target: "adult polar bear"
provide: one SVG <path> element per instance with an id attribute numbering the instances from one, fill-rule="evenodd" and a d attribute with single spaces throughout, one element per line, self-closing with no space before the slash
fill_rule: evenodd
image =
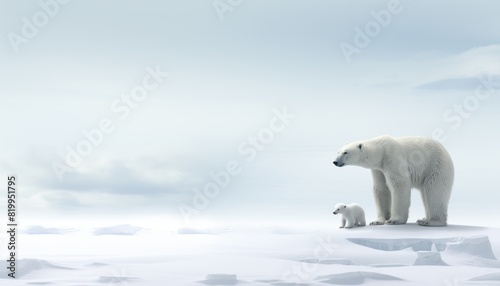
<path id="1" fill-rule="evenodd" d="M 394 138 L 390 136 L 380 136 L 375 138 L 347 144 L 339 150 L 338 156 L 333 163 L 337 166 L 353 165 L 371 169 L 373 178 L 373 189 L 377 211 L 377 219 L 369 224 L 371 225 L 392 224 L 405 224 L 408 219 L 411 187 L 421 191 L 422 198 L 425 208 L 425 217 L 417 222 L 421 226 L 447 226 L 447 209 L 452 189 L 454 177 L 454 167 L 450 155 L 439 142 L 425 137 L 404 137 Z"/>

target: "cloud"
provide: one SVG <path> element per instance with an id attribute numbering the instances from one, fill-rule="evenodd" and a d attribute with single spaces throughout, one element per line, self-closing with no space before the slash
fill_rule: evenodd
<path id="1" fill-rule="evenodd" d="M 422 84 L 416 87 L 420 89 L 437 90 L 473 90 L 481 83 L 477 77 L 466 77 L 464 78 L 451 78 L 440 80 L 430 82 Z"/>
<path id="2" fill-rule="evenodd" d="M 417 85 L 416 88 L 422 89 L 439 90 L 473 90 L 485 80 L 500 76 L 500 45 L 489 45 L 487 46 L 477 47 L 439 61 L 432 67 L 429 68 L 431 77 L 426 78 L 425 82 Z M 436 69 L 438 72 L 434 72 Z"/>
<path id="3" fill-rule="evenodd" d="M 173 166 L 167 166 L 158 162 L 154 165 L 146 165 L 139 163 L 130 164 L 117 161 L 101 164 L 99 162 L 90 164 L 76 170 L 72 173 L 66 174 L 62 182 L 53 179 L 44 181 L 44 186 L 48 189 L 55 189 L 67 191 L 86 192 L 94 192 L 114 194 L 133 195 L 147 195 L 145 196 L 164 194 L 182 193 L 188 185 L 193 184 L 192 179 L 187 172 Z"/>
<path id="4" fill-rule="evenodd" d="M 362 84 L 367 87 L 372 88 L 376 88 L 387 91 L 392 88 L 404 87 L 425 90 L 448 90 L 452 91 L 463 90 L 474 90 L 480 82 L 480 78 L 496 77 L 500 76 L 500 45 L 488 45 L 486 46 L 479 46 L 451 54 L 441 55 L 429 55 L 419 58 L 410 58 L 402 60 L 382 61 L 366 61 L 362 63 L 363 68 L 358 76 L 363 78 Z"/>
<path id="5" fill-rule="evenodd" d="M 161 159 L 145 156 L 137 158 L 114 159 L 109 156 L 102 156 L 97 160 L 88 160 L 71 173 L 65 174 L 64 179 L 61 183 L 52 174 L 42 174 L 33 179 L 27 200 L 34 207 L 30 210 L 63 211 L 67 213 L 82 213 L 90 211 L 94 214 L 104 212 L 126 210 L 140 205 L 148 207 L 136 211 L 141 213 L 162 211 L 177 214 L 177 203 L 191 200 L 194 195 L 194 188 L 200 188 L 208 181 L 212 180 L 208 173 L 221 170 L 231 156 L 220 152 L 216 152 L 203 155 L 184 156 L 165 154 L 156 155 Z"/>

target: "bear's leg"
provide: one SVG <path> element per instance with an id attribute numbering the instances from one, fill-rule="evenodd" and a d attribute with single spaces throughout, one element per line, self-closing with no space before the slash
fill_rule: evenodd
<path id="1" fill-rule="evenodd" d="M 344 228 L 346 224 L 346 219 L 343 217 L 342 216 L 341 222 L 341 226 L 338 228 Z"/>
<path id="2" fill-rule="evenodd" d="M 363 214 L 359 216 L 358 220 L 358 224 L 356 225 L 361 226 L 366 226 L 366 222 L 365 218 L 364 213 Z"/>
<path id="3" fill-rule="evenodd" d="M 411 199 L 411 182 L 409 176 L 404 176 L 396 175 L 388 178 L 388 184 L 391 191 L 392 202 L 391 205 L 391 215 L 390 219 L 386 221 L 386 224 L 404 224 L 407 222 L 409 214 L 409 210 Z"/>
<path id="4" fill-rule="evenodd" d="M 421 219 L 417 220 L 417 224 L 425 224 L 426 220 L 427 222 L 429 217 L 428 207 L 428 204 L 426 199 L 426 195 L 424 195 L 424 191 L 422 190 L 420 190 L 420 195 L 421 193 L 422 200 L 425 210 L 425 217 Z"/>
<path id="5" fill-rule="evenodd" d="M 348 215 L 350 216 L 346 218 L 347 223 L 345 227 L 346 228 L 353 228 L 355 224 L 355 218 L 351 216 L 353 215 L 351 214 Z"/>
<path id="6" fill-rule="evenodd" d="M 376 207 L 377 213 L 377 219 L 369 224 L 371 225 L 382 225 L 390 218 L 391 202 L 391 194 L 386 182 L 384 174 L 380 171 L 376 170 L 372 170 L 373 184 L 373 192 L 375 200 Z"/>
<path id="7" fill-rule="evenodd" d="M 447 226 L 447 210 L 451 192 L 451 186 L 442 183 L 446 183 L 439 180 L 429 180 L 432 184 L 425 184 L 425 185 L 422 191 L 424 197 L 425 207 L 427 215 L 426 219 L 417 221 L 419 225 L 424 226 Z"/>

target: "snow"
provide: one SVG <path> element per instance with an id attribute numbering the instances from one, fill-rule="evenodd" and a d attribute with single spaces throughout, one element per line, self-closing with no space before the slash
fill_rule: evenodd
<path id="1" fill-rule="evenodd" d="M 228 228 L 221 227 L 217 228 L 210 228 L 190 227 L 182 227 L 177 229 L 177 233 L 180 234 L 217 234 L 226 233 L 230 231 Z"/>
<path id="2" fill-rule="evenodd" d="M 205 280 L 199 282 L 209 285 L 234 285 L 238 284 L 237 276 L 233 274 L 208 274 Z"/>
<path id="3" fill-rule="evenodd" d="M 63 234 L 72 232 L 76 231 L 75 229 L 67 228 L 55 228 L 49 227 L 49 228 L 41 226 L 31 226 L 26 229 L 23 233 L 28 234 Z"/>
<path id="4" fill-rule="evenodd" d="M 417 251 L 417 257 L 413 265 L 438 265 L 436 266 L 443 265 L 447 265 L 442 259 L 440 254 L 439 252 L 427 251 Z"/>
<path id="5" fill-rule="evenodd" d="M 293 228 L 288 226 L 276 231 L 276 226 L 248 227 L 187 227 L 168 228 L 164 226 L 144 227 L 127 224 L 117 226 L 82 229 L 62 234 L 31 234 L 25 231 L 20 237 L 22 250 L 19 259 L 17 280 L 8 278 L 6 267 L 0 268 L 0 285 L 7 285 L 154 285 L 265 285 L 269 286 L 318 285 L 487 285 L 500 284 L 500 263 L 497 259 L 500 249 L 500 229 L 452 225 L 441 228 L 427 228 L 412 224 L 397 226 L 369 226 L 352 229 L 339 229 L 334 225 L 314 229 L 310 226 Z"/>
<path id="6" fill-rule="evenodd" d="M 410 238 L 402 239 L 370 239 L 348 238 L 348 240 L 354 243 L 380 250 L 389 251 L 401 250 L 403 249 L 410 248 L 415 251 L 428 251 L 432 250 L 433 244 L 436 248 L 436 249 L 441 251 L 446 248 L 446 243 L 458 240 L 456 238 L 434 239 L 414 239 Z"/>
<path id="7" fill-rule="evenodd" d="M 96 235 L 134 235 L 138 233 L 140 231 L 144 229 L 140 227 L 136 227 L 126 224 L 124 225 L 120 225 L 108 227 L 103 227 L 95 229 L 93 233 Z"/>
<path id="8" fill-rule="evenodd" d="M 477 276 L 469 279 L 469 281 L 489 281 L 498 283 L 500 280 L 500 272 L 495 272 L 497 273 L 493 273 Z M 483 284 L 481 285 L 485 285 L 487 284 Z"/>
<path id="9" fill-rule="evenodd" d="M 101 276 L 99 277 L 98 282 L 110 284 L 123 284 L 130 281 L 130 282 L 134 280 L 139 280 L 139 278 L 138 277 L 124 276 L 117 275 L 114 275 L 110 276 Z"/>
<path id="10" fill-rule="evenodd" d="M 37 259 L 22 259 L 18 261 L 18 273 L 17 277 L 22 277 L 31 273 L 36 272 L 42 270 L 59 269 L 64 270 L 68 270 L 72 269 L 71 267 L 63 266 L 56 265 L 45 260 Z M 0 273 L 1 277 L 3 278 L 7 277 L 7 273 L 8 273 L 6 268 L 1 268 Z"/>
<path id="11" fill-rule="evenodd" d="M 446 251 L 445 249 L 444 254 L 445 256 L 455 260 L 460 259 L 463 263 L 467 263 L 473 260 L 473 258 L 481 258 L 493 260 L 497 260 L 494 253 L 488 236 L 481 235 L 477 236 L 460 239 L 459 241 L 451 243 L 447 243 Z"/>
<path id="12" fill-rule="evenodd" d="M 314 259 L 301 259 L 300 262 L 310 263 L 323 264 L 330 264 L 328 265 L 334 264 L 349 265 L 353 264 L 351 260 L 342 258 L 337 258 L 335 259 L 320 259 L 322 260 Z"/>
<path id="13" fill-rule="evenodd" d="M 387 281 L 390 280 L 404 280 L 394 276 L 382 274 L 374 272 L 347 272 L 345 273 L 333 274 L 321 276 L 317 277 L 316 279 L 323 283 L 333 284 L 348 285 L 354 285 L 363 284 L 366 279 L 383 280 Z"/>

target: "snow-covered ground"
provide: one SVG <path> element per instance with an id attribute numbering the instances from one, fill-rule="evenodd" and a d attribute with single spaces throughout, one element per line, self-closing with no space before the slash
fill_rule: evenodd
<path id="1" fill-rule="evenodd" d="M 124 225 L 87 229 L 63 229 L 34 226 L 25 228 L 19 239 L 21 259 L 17 279 L 7 279 L 5 267 L 0 268 L 0 285 L 272 285 L 276 286 L 301 285 L 500 285 L 500 229 L 494 228 L 454 225 L 442 228 L 427 228 L 411 224 L 396 226 L 370 226 L 353 229 L 339 229 L 332 224 L 329 228 L 269 226 L 239 227 L 216 227 L 206 228 L 184 227 L 175 230 L 164 228 L 145 228 L 135 225 Z"/>

